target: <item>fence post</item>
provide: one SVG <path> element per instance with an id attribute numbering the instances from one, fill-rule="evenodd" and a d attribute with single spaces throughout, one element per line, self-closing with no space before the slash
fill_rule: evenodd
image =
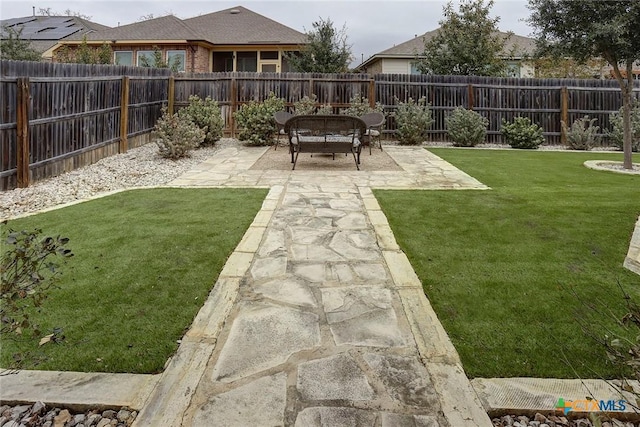
<path id="1" fill-rule="evenodd" d="M 126 153 L 128 149 L 128 116 L 129 94 L 129 77 L 126 76 L 122 78 L 121 91 L 121 103 L 120 126 L 120 136 L 119 153 Z"/>
<path id="2" fill-rule="evenodd" d="M 28 78 L 17 78 L 17 110 L 16 114 L 17 128 L 17 186 L 20 188 L 28 187 L 30 179 L 29 172 L 29 159 L 30 155 L 29 144 L 29 109 L 30 87 Z"/>
<path id="3" fill-rule="evenodd" d="M 238 106 L 237 99 L 237 94 L 238 90 L 237 85 L 237 80 L 232 76 L 231 83 L 231 103 L 230 107 L 231 109 L 229 117 L 230 123 L 230 127 L 231 137 L 236 137 L 235 128 L 235 123 L 234 114 L 237 110 Z"/>
<path id="4" fill-rule="evenodd" d="M 474 89 L 472 84 L 468 84 L 468 108 L 469 110 L 473 110 L 474 104 Z"/>
<path id="5" fill-rule="evenodd" d="M 168 82 L 168 113 L 172 115 L 174 113 L 175 95 L 175 80 L 174 76 L 170 76 Z"/>
<path id="6" fill-rule="evenodd" d="M 373 78 L 372 77 L 369 81 L 369 86 L 368 90 L 369 94 L 368 99 L 369 97 L 369 105 L 373 110 L 375 107 L 375 82 Z"/>
<path id="7" fill-rule="evenodd" d="M 568 90 L 566 86 L 561 87 L 561 119 L 568 127 Z M 565 145 L 567 142 L 567 136 L 561 125 L 561 144 Z"/>

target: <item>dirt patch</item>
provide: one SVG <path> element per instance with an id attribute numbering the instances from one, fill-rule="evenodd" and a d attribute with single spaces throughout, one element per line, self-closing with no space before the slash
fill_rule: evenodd
<path id="1" fill-rule="evenodd" d="M 330 171 L 334 170 L 343 171 L 348 171 L 357 170 L 352 154 L 335 154 L 335 160 L 331 154 L 313 154 L 303 153 L 299 155 L 296 166 L 296 170 L 317 170 Z M 363 149 L 360 159 L 360 170 L 365 171 L 404 171 L 388 154 L 378 148 L 374 148 L 370 156 L 368 147 Z M 276 150 L 269 148 L 266 152 L 250 169 L 253 170 L 291 170 L 292 166 L 291 160 L 291 156 L 286 146 L 279 146 Z"/>

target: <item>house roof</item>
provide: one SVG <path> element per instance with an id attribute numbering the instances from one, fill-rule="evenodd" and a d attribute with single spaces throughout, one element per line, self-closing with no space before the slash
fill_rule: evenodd
<path id="1" fill-rule="evenodd" d="M 93 32 L 108 29 L 109 27 L 81 18 L 72 16 L 29 16 L 25 17 L 0 20 L 0 38 L 6 38 L 7 34 L 4 27 L 18 31 L 22 30 L 21 35 L 21 39 L 30 40 L 32 48 L 37 51 L 43 52 L 55 45 L 58 41 L 80 37 Z"/>
<path id="2" fill-rule="evenodd" d="M 440 28 L 428 32 L 375 54 L 360 65 L 360 67 L 365 67 L 380 59 L 387 58 L 413 58 L 420 55 L 424 50 L 425 42 L 433 38 L 437 34 Z M 516 57 L 523 57 L 527 55 L 531 55 L 535 49 L 535 40 L 527 37 L 512 34 L 501 53 L 505 57 L 512 57 L 514 53 Z M 497 33 L 506 38 L 509 33 L 501 32 Z"/>
<path id="3" fill-rule="evenodd" d="M 204 35 L 206 39 L 215 44 L 262 44 L 266 43 L 273 44 L 304 44 L 307 40 L 306 35 L 266 17 L 241 6 L 232 8 L 184 20 L 199 34 Z"/>
<path id="4" fill-rule="evenodd" d="M 87 41 L 135 40 L 193 40 L 202 38 L 180 19 L 172 15 L 165 16 L 134 23 L 107 29 L 87 35 Z M 73 39 L 81 41 L 82 37 Z"/>
<path id="5" fill-rule="evenodd" d="M 200 40 L 215 44 L 300 44 L 306 42 L 306 35 L 270 19 L 242 7 L 236 7 L 183 20 L 172 15 L 165 16 L 108 29 L 86 35 L 88 41 L 137 40 L 155 41 L 184 40 Z M 71 40 L 82 40 L 81 36 Z"/>

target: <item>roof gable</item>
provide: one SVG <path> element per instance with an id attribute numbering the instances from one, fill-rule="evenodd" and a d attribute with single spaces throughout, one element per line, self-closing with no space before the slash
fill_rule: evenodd
<path id="1" fill-rule="evenodd" d="M 306 44 L 306 35 L 302 33 L 243 7 L 239 6 L 184 20 L 186 23 L 205 39 L 216 44 L 256 44 L 260 43 L 279 44 Z"/>

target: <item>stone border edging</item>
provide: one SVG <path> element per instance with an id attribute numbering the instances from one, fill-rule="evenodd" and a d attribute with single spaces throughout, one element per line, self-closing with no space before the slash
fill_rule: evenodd
<path id="1" fill-rule="evenodd" d="M 600 160 L 590 160 L 584 162 L 584 166 L 590 169 L 628 175 L 640 175 L 640 171 L 630 170 L 632 171 L 626 170 L 621 170 L 604 167 L 599 165 L 603 163 L 612 164 L 618 165 L 623 163 L 618 161 Z M 640 163 L 633 163 L 633 166 L 640 168 Z"/>
<path id="2" fill-rule="evenodd" d="M 636 273 L 640 275 L 640 216 L 636 222 L 634 231 L 632 235 L 628 252 L 626 257 L 623 263 L 623 266 L 631 271 Z"/>
<path id="3" fill-rule="evenodd" d="M 492 423 L 464 372 L 458 354 L 432 308 L 422 289 L 422 285 L 405 254 L 399 248 L 385 216 L 369 187 L 358 187 L 368 216 L 374 228 L 376 236 L 406 314 L 421 360 L 432 378 L 435 390 L 440 396 L 443 414 L 451 426 L 460 427 L 468 426 L 479 427 L 492 427 Z"/>
<path id="4" fill-rule="evenodd" d="M 493 417 L 497 417 L 510 414 L 533 416 L 537 413 L 544 415 L 561 415 L 571 419 L 588 417 L 589 411 L 569 411 L 566 415 L 556 410 L 556 406 L 560 397 L 567 401 L 583 401 L 577 405 L 583 407 L 583 402 L 588 399 L 593 399 L 597 402 L 603 400 L 607 402 L 611 400 L 615 401 L 624 400 L 635 404 L 636 398 L 632 393 L 620 392 L 606 381 L 597 379 L 553 379 L 531 378 L 478 378 L 471 380 L 471 384 L 479 397 L 486 411 Z M 640 421 L 640 414 L 627 403 L 624 411 L 597 411 L 598 414 L 606 414 L 619 419 Z M 638 381 L 629 381 L 637 391 L 639 385 Z"/>

